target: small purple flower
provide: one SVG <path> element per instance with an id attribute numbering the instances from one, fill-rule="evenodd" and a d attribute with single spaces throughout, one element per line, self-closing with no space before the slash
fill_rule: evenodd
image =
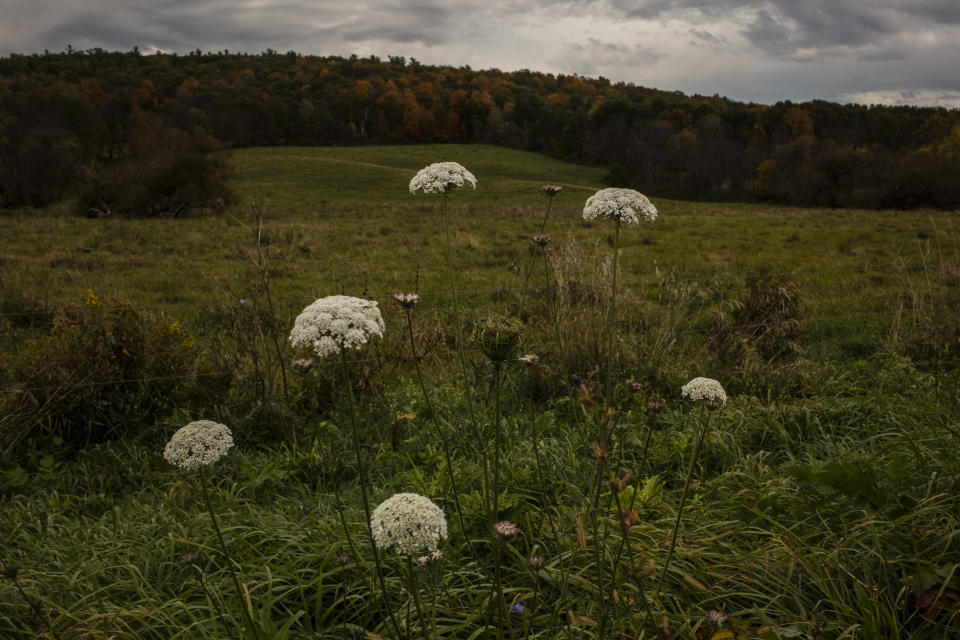
<path id="1" fill-rule="evenodd" d="M 243 298 L 242 297 L 239 301 L 240 304 L 242 305 L 246 303 L 246 300 Z"/>
<path id="2" fill-rule="evenodd" d="M 521 614 L 525 612 L 525 608 L 521 603 L 517 603 L 513 605 L 510 610 L 512 614 Z"/>
<path id="3" fill-rule="evenodd" d="M 573 374 L 570 377 L 572 385 L 577 388 L 583 387 L 584 383 L 583 382 L 577 375 Z"/>

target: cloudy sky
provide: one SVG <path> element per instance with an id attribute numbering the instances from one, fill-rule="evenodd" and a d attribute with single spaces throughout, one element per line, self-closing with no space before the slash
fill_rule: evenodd
<path id="1" fill-rule="evenodd" d="M 320 55 L 394 55 L 417 58 L 423 63 L 600 76 L 644 86 L 765 103 L 816 98 L 844 102 L 937 105 L 960 109 L 960 0 L 367 0 L 3 0 L 0 54 L 99 47 L 110 50 L 174 51 L 185 53 L 194 49 L 260 52 L 268 48 Z"/>

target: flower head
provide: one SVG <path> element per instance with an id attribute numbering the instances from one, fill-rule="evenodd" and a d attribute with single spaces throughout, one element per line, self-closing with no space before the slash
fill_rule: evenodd
<path id="1" fill-rule="evenodd" d="M 431 552 L 436 551 L 440 540 L 447 538 L 447 524 L 443 511 L 428 498 L 414 493 L 398 493 L 383 502 L 371 514 L 371 530 L 377 549 L 387 550 L 393 547 L 400 554 L 413 554 L 425 551 Z"/>
<path id="2" fill-rule="evenodd" d="M 290 335 L 290 341 L 294 347 L 305 346 L 312 349 L 318 356 L 323 357 L 336 353 L 340 348 L 359 349 L 372 336 L 381 337 L 384 329 L 384 323 L 376 302 L 349 296 L 336 295 L 319 299 L 307 307 L 296 319 Z"/>
<path id="3" fill-rule="evenodd" d="M 234 444 L 230 429 L 222 424 L 207 420 L 192 422 L 176 431 L 167 444 L 164 451 L 164 458 L 170 463 L 188 471 L 194 471 L 215 462 L 225 455 Z"/>
<path id="4" fill-rule="evenodd" d="M 516 614 L 522 614 L 525 610 L 524 605 L 520 603 L 516 603 L 510 609 L 511 613 Z"/>
<path id="5" fill-rule="evenodd" d="M 535 570 L 539 570 L 543 568 L 545 563 L 545 558 L 542 556 L 532 556 L 528 559 L 528 563 L 531 568 Z"/>
<path id="6" fill-rule="evenodd" d="M 682 396 L 694 401 L 702 401 L 711 409 L 724 407 L 727 399 L 725 391 L 717 380 L 703 377 L 698 377 L 693 379 L 681 388 Z"/>
<path id="7" fill-rule="evenodd" d="M 544 247 L 549 244 L 553 237 L 549 234 L 542 233 L 534 235 L 531 239 L 532 242 L 539 247 Z"/>
<path id="8" fill-rule="evenodd" d="M 524 325 L 519 319 L 512 317 L 495 314 L 491 314 L 480 319 L 475 328 L 473 335 L 473 339 L 478 348 L 493 362 L 504 362 L 513 358 L 519 349 L 521 344 Z"/>
<path id="9" fill-rule="evenodd" d="M 618 221 L 625 224 L 638 224 L 641 218 L 653 223 L 657 216 L 657 210 L 647 197 L 633 189 L 607 188 L 597 192 L 587 200 L 583 212 L 583 219 L 588 220 L 604 218 Z"/>
<path id="10" fill-rule="evenodd" d="M 531 353 L 520 356 L 517 360 L 520 364 L 531 366 L 538 364 L 540 360 L 539 356 Z"/>
<path id="11" fill-rule="evenodd" d="M 540 191 L 549 197 L 553 197 L 560 193 L 563 189 L 563 186 L 558 185 L 547 184 L 540 187 Z"/>
<path id="12" fill-rule="evenodd" d="M 419 171 L 410 182 L 409 189 L 412 194 L 419 192 L 431 194 L 443 194 L 448 193 L 462 186 L 466 183 L 476 189 L 476 177 L 457 162 L 442 162 L 431 164 Z"/>
<path id="13" fill-rule="evenodd" d="M 516 537 L 520 532 L 518 525 L 509 521 L 502 521 L 493 525 L 494 533 L 498 536 L 505 539 Z"/>
<path id="14" fill-rule="evenodd" d="M 394 293 L 392 297 L 396 306 L 401 309 L 413 309 L 420 301 L 420 296 L 415 293 Z"/>

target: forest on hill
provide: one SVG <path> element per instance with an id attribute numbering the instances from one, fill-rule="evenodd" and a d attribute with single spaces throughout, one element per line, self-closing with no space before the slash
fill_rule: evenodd
<path id="1" fill-rule="evenodd" d="M 68 49 L 64 52 L 0 57 L 0 206 L 41 206 L 60 199 L 72 185 L 78 188 L 81 212 L 171 215 L 225 198 L 223 157 L 212 152 L 225 146 L 408 144 L 432 142 L 484 143 L 541 152 L 568 161 L 609 166 L 608 185 L 633 187 L 654 195 L 713 200 L 760 200 L 825 207 L 895 208 L 960 206 L 960 109 L 850 105 L 827 102 L 745 104 L 717 96 L 691 96 L 598 78 L 427 65 L 400 57 L 324 57 L 267 51 L 256 55 L 194 51 L 188 55 Z"/>

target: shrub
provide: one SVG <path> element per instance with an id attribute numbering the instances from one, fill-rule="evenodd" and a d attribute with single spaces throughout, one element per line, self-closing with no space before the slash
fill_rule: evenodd
<path id="1" fill-rule="evenodd" d="M 71 444 L 96 442 L 149 429 L 173 408 L 185 405 L 194 372 L 194 343 L 175 320 L 146 314 L 130 305 L 119 301 L 107 304 L 90 291 L 84 309 L 71 312 L 59 311 L 46 337 L 28 341 L 12 365 L 9 376 L 13 389 L 4 408 L 9 419 L 0 424 L 0 443 L 8 449 L 27 436 L 49 437 L 58 436 Z"/>

